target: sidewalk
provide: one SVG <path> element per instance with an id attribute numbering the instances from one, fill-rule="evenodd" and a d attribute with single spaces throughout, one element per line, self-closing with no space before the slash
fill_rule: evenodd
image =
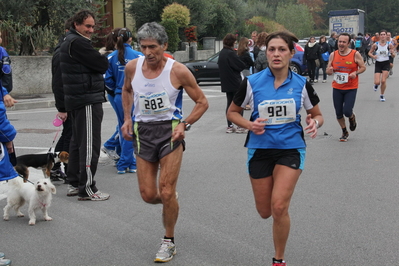
<path id="1" fill-rule="evenodd" d="M 14 99 L 18 101 L 17 102 L 13 107 L 7 109 L 12 110 L 25 110 L 38 108 L 42 108 L 55 107 L 55 104 L 54 95 L 51 93 L 48 94 L 38 94 L 26 96 L 15 96 Z"/>

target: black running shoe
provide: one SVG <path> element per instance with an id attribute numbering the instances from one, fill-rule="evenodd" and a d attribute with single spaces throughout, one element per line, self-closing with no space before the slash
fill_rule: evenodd
<path id="1" fill-rule="evenodd" d="M 347 132 L 345 133 L 343 133 L 343 134 L 339 140 L 342 142 L 347 142 L 347 141 L 349 137 L 349 133 Z"/>
<path id="2" fill-rule="evenodd" d="M 354 113 L 353 114 L 351 118 L 349 118 L 350 129 L 351 131 L 355 131 L 355 130 L 357 126 L 356 117 Z"/>

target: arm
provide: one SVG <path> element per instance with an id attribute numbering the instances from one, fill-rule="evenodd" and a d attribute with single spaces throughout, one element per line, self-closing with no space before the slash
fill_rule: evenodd
<path id="1" fill-rule="evenodd" d="M 393 45 L 392 42 L 389 46 L 392 59 L 393 57 L 394 59 L 396 55 L 395 50 L 395 45 Z"/>
<path id="2" fill-rule="evenodd" d="M 122 90 L 122 103 L 124 114 L 124 123 L 122 127 L 121 126 L 122 134 L 123 138 L 127 140 L 132 140 L 133 129 L 132 126 L 132 111 L 134 99 L 133 89 L 131 83 L 133 79 L 136 68 L 137 63 L 137 59 L 131 61 L 126 65 L 124 75 L 125 73 L 124 84 Z"/>
<path id="3" fill-rule="evenodd" d="M 195 105 L 190 114 L 184 119 L 187 123 L 192 124 L 199 120 L 208 108 L 209 106 L 208 101 L 205 96 L 203 92 L 198 85 L 194 77 L 187 67 L 182 64 L 178 62 L 175 62 L 172 67 L 171 78 L 172 85 L 176 88 L 183 87 L 189 97 L 194 101 Z M 183 123 L 176 127 L 174 131 L 172 136 L 172 140 L 179 140 L 184 139 L 185 128 Z"/>
<path id="4" fill-rule="evenodd" d="M 71 43 L 71 56 L 75 58 L 78 62 L 87 67 L 98 73 L 104 74 L 108 68 L 108 59 L 93 48 L 90 42 L 86 40 L 82 38 L 78 38 Z"/>
<path id="5" fill-rule="evenodd" d="M 324 122 L 324 119 L 321 113 L 320 109 L 318 105 L 315 105 L 312 109 L 306 110 L 307 114 L 306 119 L 307 127 L 305 127 L 306 134 L 310 134 L 311 139 L 312 138 L 315 138 L 317 134 L 318 128 L 322 126 Z"/>
<path id="6" fill-rule="evenodd" d="M 370 57 L 376 59 L 376 57 L 378 56 L 374 55 L 375 47 L 376 49 L 376 44 L 373 44 L 371 47 L 371 48 L 368 54 L 369 56 Z"/>
<path id="7" fill-rule="evenodd" d="M 334 52 L 332 52 L 329 57 L 328 66 L 327 64 L 326 72 L 328 75 L 332 75 L 334 71 L 333 72 L 332 62 L 334 58 Z"/>
<path id="8" fill-rule="evenodd" d="M 356 75 L 360 74 L 366 71 L 366 67 L 363 59 L 360 53 L 358 52 L 356 52 L 355 55 L 355 61 L 358 65 L 358 70 L 350 74 L 351 77 L 353 73 L 353 75 L 352 79 L 353 78 L 356 78 Z"/>
<path id="9" fill-rule="evenodd" d="M 231 121 L 238 126 L 245 128 L 251 131 L 255 134 L 260 135 L 265 132 L 265 122 L 268 119 L 263 119 L 258 117 L 255 121 L 251 121 L 243 117 L 241 114 L 244 108 L 242 107 L 248 104 L 250 100 L 251 96 L 247 92 L 247 86 L 248 82 L 246 77 L 241 83 L 239 88 L 230 106 L 229 107 L 226 115 L 228 120 Z"/>

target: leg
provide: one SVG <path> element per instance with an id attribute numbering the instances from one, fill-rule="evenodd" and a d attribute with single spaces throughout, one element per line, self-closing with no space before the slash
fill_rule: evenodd
<path id="1" fill-rule="evenodd" d="M 280 165 L 276 165 L 273 174 L 273 187 L 271 201 L 271 205 L 273 220 L 273 237 L 275 249 L 275 259 L 284 259 L 284 255 L 285 249 L 289 234 L 290 228 L 290 217 L 288 211 L 291 199 L 297 182 L 302 171 L 293 169 L 286 166 Z"/>
<path id="2" fill-rule="evenodd" d="M 355 104 L 357 92 L 357 89 L 352 89 L 354 90 L 349 90 L 345 91 L 344 96 L 343 94 L 344 98 L 343 112 L 346 117 L 351 118 L 353 115 L 353 109 Z"/>
<path id="3" fill-rule="evenodd" d="M 380 74 L 381 78 L 381 95 L 384 95 L 386 88 L 386 81 L 388 77 L 389 73 L 389 71 L 387 71 L 383 70 L 381 76 Z"/>
<path id="4" fill-rule="evenodd" d="M 335 110 L 337 120 L 341 128 L 346 128 L 345 120 L 343 114 L 344 99 L 344 95 L 342 91 L 337 89 L 333 89 L 333 103 Z"/>
<path id="5" fill-rule="evenodd" d="M 143 200 L 147 203 L 154 204 L 158 204 L 162 202 L 159 193 L 157 183 L 157 178 L 159 162 L 150 162 L 145 160 L 138 156 L 137 156 L 136 160 L 137 164 L 137 175 L 139 186 L 141 196 Z"/>
<path id="6" fill-rule="evenodd" d="M 379 86 L 381 82 L 381 74 L 383 73 L 374 73 L 374 84 L 377 86 Z"/>
<path id="7" fill-rule="evenodd" d="M 231 103 L 232 103 L 233 99 L 235 93 L 233 92 L 226 92 L 227 105 L 226 109 L 226 113 L 227 115 L 227 111 Z M 233 125 L 231 121 L 227 120 L 227 125 L 228 127 L 232 127 Z"/>
<path id="8" fill-rule="evenodd" d="M 163 222 L 165 229 L 165 237 L 174 237 L 174 230 L 177 220 L 178 216 L 179 208 L 178 202 L 176 198 L 176 187 L 181 165 L 183 153 L 183 145 L 180 146 L 160 160 L 160 165 L 161 167 L 159 181 L 159 193 L 163 206 Z"/>
<path id="9" fill-rule="evenodd" d="M 79 186 L 79 196 L 84 197 L 93 195 L 98 191 L 94 178 L 97 168 L 101 144 L 101 123 L 103 115 L 102 103 L 98 104 L 88 105 L 77 111 L 77 118 L 79 125 L 77 132 L 77 138 L 79 153 L 79 167 L 80 171 Z"/>
<path id="10" fill-rule="evenodd" d="M 250 178 L 254 196 L 256 208 L 260 216 L 264 219 L 266 219 L 270 217 L 272 213 L 271 212 L 271 197 L 273 186 L 273 179 L 271 176 L 263 178 L 259 179 L 256 179 Z"/>
<path id="11" fill-rule="evenodd" d="M 30 220 L 29 221 L 29 225 L 35 225 L 36 220 L 35 209 L 34 210 L 33 206 L 30 205 L 28 211 Z"/>
<path id="12" fill-rule="evenodd" d="M 43 207 L 42 209 L 43 215 L 45 221 L 51 221 L 53 220 L 52 217 L 49 216 L 48 213 L 47 207 Z"/>

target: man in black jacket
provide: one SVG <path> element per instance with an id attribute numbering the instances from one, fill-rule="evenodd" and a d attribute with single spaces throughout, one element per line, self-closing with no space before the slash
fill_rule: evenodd
<path id="1" fill-rule="evenodd" d="M 105 88 L 103 75 L 108 68 L 108 60 L 92 47 L 90 38 L 94 31 L 95 23 L 95 16 L 91 11 L 83 10 L 74 15 L 71 22 L 71 27 L 60 47 L 60 66 L 62 74 L 62 78 L 65 108 L 70 113 L 72 125 L 72 137 L 70 142 L 69 157 L 69 161 L 67 174 L 69 183 L 67 196 L 74 196 L 78 195 L 78 200 L 92 200 L 99 201 L 108 199 L 109 195 L 98 190 L 94 178 L 97 168 L 101 145 L 101 124 L 103 116 L 102 103 L 106 101 L 105 96 Z"/>
<path id="2" fill-rule="evenodd" d="M 69 153 L 69 147 L 70 141 L 72 134 L 72 124 L 65 107 L 63 86 L 62 79 L 62 74 L 60 66 L 60 47 L 66 35 L 62 35 L 57 45 L 54 50 L 52 60 L 52 90 L 54 95 L 55 101 L 55 106 L 58 112 L 56 116 L 59 119 L 63 121 L 63 128 L 59 139 L 55 147 L 54 152 L 60 152 L 64 151 Z M 64 164 L 64 173 L 61 169 L 61 162 L 56 162 L 51 170 L 50 177 L 52 181 L 60 181 L 60 178 L 65 179 L 67 170 L 67 164 Z M 65 22 L 65 33 L 67 33 L 71 26 L 71 18 Z"/>

